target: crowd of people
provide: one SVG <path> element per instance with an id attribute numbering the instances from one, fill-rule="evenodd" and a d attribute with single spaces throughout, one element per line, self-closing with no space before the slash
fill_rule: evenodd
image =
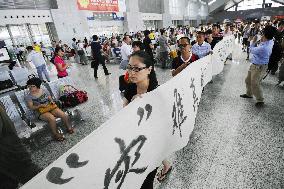
<path id="1" fill-rule="evenodd" d="M 238 39 L 238 43 L 242 44 L 242 50 L 247 53 L 247 60 L 250 60 L 251 64 L 245 81 L 247 90 L 245 94 L 239 95 L 243 98 L 256 98 L 256 106 L 261 107 L 264 103 L 264 98 L 262 92 L 260 83 L 267 70 L 274 74 L 278 69 L 279 64 L 284 70 L 283 55 L 284 21 L 270 22 L 261 22 L 257 20 L 253 22 L 214 24 L 201 25 L 197 28 L 185 26 L 174 28 L 163 28 L 159 30 L 151 31 L 147 30 L 140 32 L 121 35 L 114 35 L 108 38 L 104 34 L 103 36 L 93 35 L 91 39 L 78 40 L 73 37 L 71 48 L 66 44 L 62 45 L 62 41 L 57 42 L 53 41 L 50 48 L 50 56 L 47 56 L 47 48 L 41 43 L 26 47 L 21 46 L 13 48 L 18 60 L 21 62 L 25 61 L 24 53 L 26 56 L 26 60 L 32 62 L 36 68 L 39 78 L 32 78 L 26 83 L 30 93 L 26 98 L 29 108 L 37 112 L 39 119 L 47 121 L 56 140 L 62 141 L 63 137 L 55 129 L 56 126 L 55 117 L 61 117 L 68 131 L 71 135 L 74 131 L 70 124 L 69 118 L 58 108 L 53 109 L 40 115 L 39 108 L 44 107 L 47 102 L 54 103 L 47 91 L 40 88 L 41 84 L 44 81 L 43 74 L 48 82 L 50 81 L 46 66 L 47 62 L 53 63 L 57 70 L 58 79 L 68 76 L 67 68 L 71 66 L 69 58 L 73 57 L 76 64 L 88 65 L 91 61 L 91 66 L 94 70 L 94 78 L 98 79 L 97 71 L 100 64 L 102 65 L 105 76 L 112 74 L 107 70 L 107 65 L 113 57 L 120 59 L 119 69 L 123 70 L 124 74 L 118 79 L 119 83 L 119 88 L 123 94 L 123 103 L 125 107 L 136 98 L 141 97 L 142 94 L 155 90 L 159 85 L 156 75 L 155 68 L 159 64 L 163 70 L 167 68 L 167 63 L 170 59 L 171 65 L 170 67 L 173 78 L 177 75 L 191 63 L 210 54 L 217 43 L 222 40 L 224 36 L 234 35 Z M 162 172 L 158 173 L 158 179 L 161 183 L 172 169 L 170 162 L 166 159 L 162 162 L 163 166 Z M 154 169 L 146 178 L 141 188 L 146 189 L 153 188 L 153 182 L 157 174 L 157 169 Z M 279 58 L 274 58 L 276 52 Z"/>

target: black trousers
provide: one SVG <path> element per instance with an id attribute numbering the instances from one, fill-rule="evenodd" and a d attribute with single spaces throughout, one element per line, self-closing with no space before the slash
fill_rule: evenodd
<path id="1" fill-rule="evenodd" d="M 16 189 L 18 186 L 19 182 L 16 180 L 8 176 L 1 173 L 0 174 L 0 189 Z"/>
<path id="2" fill-rule="evenodd" d="M 109 73 L 106 67 L 105 62 L 105 58 L 103 57 L 99 57 L 99 58 L 92 61 L 91 65 L 94 70 L 94 77 L 97 78 L 97 72 L 99 64 L 101 64 L 103 68 L 105 75 L 108 75 Z"/>
<path id="3" fill-rule="evenodd" d="M 153 189 L 153 185 L 154 181 L 157 171 L 158 168 L 155 169 L 147 175 L 147 176 L 142 185 L 140 189 Z"/>
<path id="4" fill-rule="evenodd" d="M 166 67 L 166 65 L 168 57 L 168 52 L 166 51 L 164 52 L 160 52 L 160 59 L 162 68 L 165 69 Z"/>

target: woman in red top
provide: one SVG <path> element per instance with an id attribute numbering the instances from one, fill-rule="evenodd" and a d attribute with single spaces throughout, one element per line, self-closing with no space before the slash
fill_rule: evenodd
<path id="1" fill-rule="evenodd" d="M 64 54 L 64 50 L 60 47 L 57 47 L 55 50 L 55 55 L 56 55 L 54 59 L 54 63 L 56 67 L 58 74 L 57 73 L 58 78 L 62 78 L 68 76 L 68 75 L 67 71 L 66 71 L 69 66 L 70 68 L 70 63 L 65 63 L 64 59 L 63 58 Z"/>
<path id="2" fill-rule="evenodd" d="M 191 63 L 197 60 L 198 58 L 198 56 L 192 53 L 191 50 L 190 39 L 187 37 L 181 37 L 179 41 L 179 46 L 181 54 L 173 60 L 172 65 L 172 76 L 175 76 L 188 66 Z"/>

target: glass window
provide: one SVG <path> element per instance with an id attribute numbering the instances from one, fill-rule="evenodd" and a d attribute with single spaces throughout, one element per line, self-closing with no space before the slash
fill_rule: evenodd
<path id="1" fill-rule="evenodd" d="M 22 45 L 26 46 L 31 45 L 31 41 L 29 36 L 28 33 L 28 29 L 26 25 L 11 25 L 10 28 L 12 35 L 13 38 L 15 42 L 15 45 Z"/>
<path id="2" fill-rule="evenodd" d="M 170 14 L 177 15 L 179 14 L 181 9 L 180 5 L 180 1 L 176 0 L 170 0 L 169 3 Z"/>
<path id="3" fill-rule="evenodd" d="M 39 44 L 41 42 L 43 42 L 44 45 L 50 45 L 51 43 L 49 36 L 48 31 L 45 24 L 38 24 L 40 25 L 34 24 L 36 25 L 30 25 L 32 36 L 35 42 L 37 42 Z"/>
<path id="4" fill-rule="evenodd" d="M 7 27 L 0 27 L 0 40 L 4 40 L 5 43 L 7 47 L 11 47 L 13 44 L 8 31 Z"/>

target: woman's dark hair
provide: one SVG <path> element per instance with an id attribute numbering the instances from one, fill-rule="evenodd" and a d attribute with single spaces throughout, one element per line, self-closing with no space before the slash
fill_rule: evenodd
<path id="1" fill-rule="evenodd" d="M 137 46 L 138 48 L 139 46 L 140 50 L 144 50 L 144 46 L 142 42 L 140 41 L 133 41 L 132 46 L 133 47 Z"/>
<path id="2" fill-rule="evenodd" d="M 97 41 L 98 40 L 98 36 L 97 35 L 93 35 L 92 37 L 94 41 Z"/>
<path id="3" fill-rule="evenodd" d="M 55 55 L 58 55 L 59 50 L 62 50 L 60 51 L 64 52 L 63 48 L 59 47 L 56 47 L 55 50 Z"/>
<path id="4" fill-rule="evenodd" d="M 145 30 L 144 32 L 144 36 L 148 36 L 151 32 L 149 30 Z"/>
<path id="5" fill-rule="evenodd" d="M 33 47 L 31 46 L 29 46 L 25 49 L 29 50 L 33 50 Z"/>
<path id="6" fill-rule="evenodd" d="M 39 78 L 35 77 L 33 77 L 29 79 L 26 84 L 27 86 L 30 85 L 34 85 L 38 88 L 40 88 L 40 87 L 42 83 L 42 82 Z"/>
<path id="7" fill-rule="evenodd" d="M 263 32 L 263 36 L 264 35 L 266 39 L 270 40 L 273 39 L 274 35 L 276 34 L 277 30 L 275 27 L 269 25 L 265 27 L 262 32 Z"/>
<path id="8" fill-rule="evenodd" d="M 132 57 L 136 57 L 140 59 L 142 63 L 146 65 L 146 66 L 148 69 L 151 65 L 152 66 L 151 73 L 150 71 L 149 77 L 149 81 L 150 79 L 149 84 L 151 86 L 158 86 L 158 83 L 156 75 L 154 68 L 154 63 L 152 59 L 149 55 L 149 54 L 144 51 L 140 51 L 142 50 L 135 52 L 134 53 L 130 55 L 130 59 Z"/>
<path id="9" fill-rule="evenodd" d="M 221 29 L 221 27 L 218 23 L 214 23 L 212 26 L 212 28 L 214 27 L 218 27 L 216 28 Z"/>

